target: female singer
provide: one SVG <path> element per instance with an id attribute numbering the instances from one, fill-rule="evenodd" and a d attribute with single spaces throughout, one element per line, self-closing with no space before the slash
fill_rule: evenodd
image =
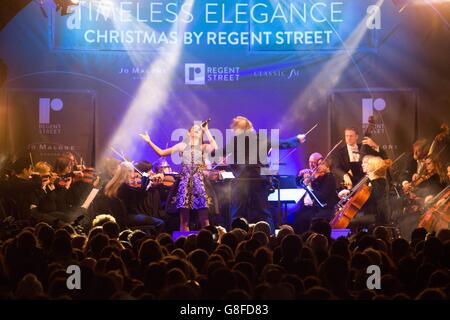
<path id="1" fill-rule="evenodd" d="M 209 210 L 213 205 L 213 200 L 207 190 L 206 185 L 206 179 L 203 171 L 206 169 L 205 160 L 205 153 L 208 154 L 217 149 L 217 145 L 208 128 L 208 123 L 204 123 L 202 126 L 198 125 L 193 125 L 189 130 L 188 135 L 184 141 L 166 149 L 161 149 L 152 141 L 147 133 L 140 135 L 152 148 L 159 156 L 167 156 L 179 152 L 182 160 L 182 168 L 180 174 L 180 180 L 176 196 L 176 208 L 180 210 L 180 231 L 189 231 L 189 218 L 190 210 L 197 210 L 201 227 L 205 227 L 209 225 Z M 203 141 L 203 133 L 205 133 L 210 143 L 206 145 Z"/>

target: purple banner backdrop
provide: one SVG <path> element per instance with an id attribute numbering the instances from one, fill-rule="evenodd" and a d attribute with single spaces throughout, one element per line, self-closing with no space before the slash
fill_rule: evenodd
<path id="1" fill-rule="evenodd" d="M 95 101 L 93 92 L 86 90 L 68 90 L 46 89 L 31 90 L 23 89 L 9 89 L 7 93 L 7 115 L 8 151 L 17 156 L 22 155 L 25 150 L 32 153 L 33 159 L 51 161 L 56 157 L 68 151 L 74 153 L 78 159 L 82 158 L 87 163 L 91 163 L 94 159 L 94 139 Z"/>
<path id="2" fill-rule="evenodd" d="M 375 125 L 372 132 L 372 138 L 386 151 L 389 158 L 393 160 L 404 152 L 409 152 L 414 141 L 417 135 L 417 97 L 416 92 L 412 89 L 404 89 L 396 90 L 379 88 L 367 89 L 368 90 L 354 89 L 337 90 L 332 92 L 329 102 L 330 112 L 330 123 L 331 145 L 333 145 L 343 138 L 344 132 L 344 128 L 350 126 L 355 127 L 359 130 L 360 140 L 366 131 L 370 116 L 374 117 Z"/>

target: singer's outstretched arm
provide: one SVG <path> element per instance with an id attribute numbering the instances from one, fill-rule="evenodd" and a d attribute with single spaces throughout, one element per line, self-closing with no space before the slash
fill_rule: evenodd
<path id="1" fill-rule="evenodd" d="M 144 134 L 139 134 L 151 147 L 159 156 L 167 156 L 179 151 L 180 149 L 180 143 L 177 144 L 171 147 L 164 149 L 162 149 L 155 144 L 150 138 L 147 132 Z"/>

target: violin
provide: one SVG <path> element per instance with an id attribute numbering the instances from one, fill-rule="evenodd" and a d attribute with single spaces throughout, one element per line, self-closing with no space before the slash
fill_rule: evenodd
<path id="1" fill-rule="evenodd" d="M 175 181 L 175 177 L 172 175 L 164 174 L 162 179 L 161 184 L 166 187 L 172 187 L 174 185 Z"/>
<path id="2" fill-rule="evenodd" d="M 330 172 L 330 170 L 328 166 L 324 160 L 319 160 L 317 166 L 313 169 L 304 169 L 299 172 L 298 176 L 303 178 L 305 184 L 309 184 L 313 181 L 329 172 Z"/>
<path id="3" fill-rule="evenodd" d="M 78 170 L 73 171 L 72 174 L 73 180 L 74 182 L 78 181 L 82 181 L 89 184 L 93 184 L 97 181 L 99 177 L 94 167 L 86 167 L 83 165 L 79 165 L 75 168 Z"/>
<path id="4" fill-rule="evenodd" d="M 419 175 L 417 179 L 416 179 L 412 182 L 412 186 L 413 188 L 417 188 L 421 184 L 426 181 L 430 179 L 434 174 L 435 173 L 430 173 L 432 174 L 427 174 Z"/>
<path id="5" fill-rule="evenodd" d="M 163 185 L 169 187 L 171 187 L 175 181 L 175 178 L 169 175 L 165 175 L 161 173 L 150 173 L 148 176 L 137 172 L 135 172 L 129 184 L 130 187 L 135 188 L 147 190 L 148 185 L 151 183 L 152 186 L 157 185 Z"/>

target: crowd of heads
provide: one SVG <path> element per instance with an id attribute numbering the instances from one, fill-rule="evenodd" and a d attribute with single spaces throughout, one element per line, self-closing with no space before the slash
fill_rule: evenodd
<path id="1" fill-rule="evenodd" d="M 450 296 L 450 230 L 442 230 L 436 234 L 428 234 L 425 229 L 414 229 L 410 241 L 396 237 L 388 227 L 377 227 L 369 233 L 361 232 L 348 238 L 332 239 L 330 224 L 318 219 L 306 233 L 299 235 L 288 225 L 282 225 L 274 236 L 267 222 L 252 224 L 241 218 L 234 221 L 231 230 L 210 226 L 194 234 L 173 238 L 170 234 L 128 229 L 122 231 L 112 215 L 96 215 L 88 234 L 81 234 L 68 224 L 57 229 L 43 222 L 8 235 L 2 234 L 0 246 L 0 299 L 163 299 L 242 300 L 261 299 L 265 300 L 316 299 L 324 300 L 343 299 L 367 300 L 446 299 Z M 74 265 L 80 268 L 80 289 L 70 290 L 67 285 L 68 267 Z M 369 266 L 380 267 L 380 288 L 369 288 L 367 284 Z"/>

